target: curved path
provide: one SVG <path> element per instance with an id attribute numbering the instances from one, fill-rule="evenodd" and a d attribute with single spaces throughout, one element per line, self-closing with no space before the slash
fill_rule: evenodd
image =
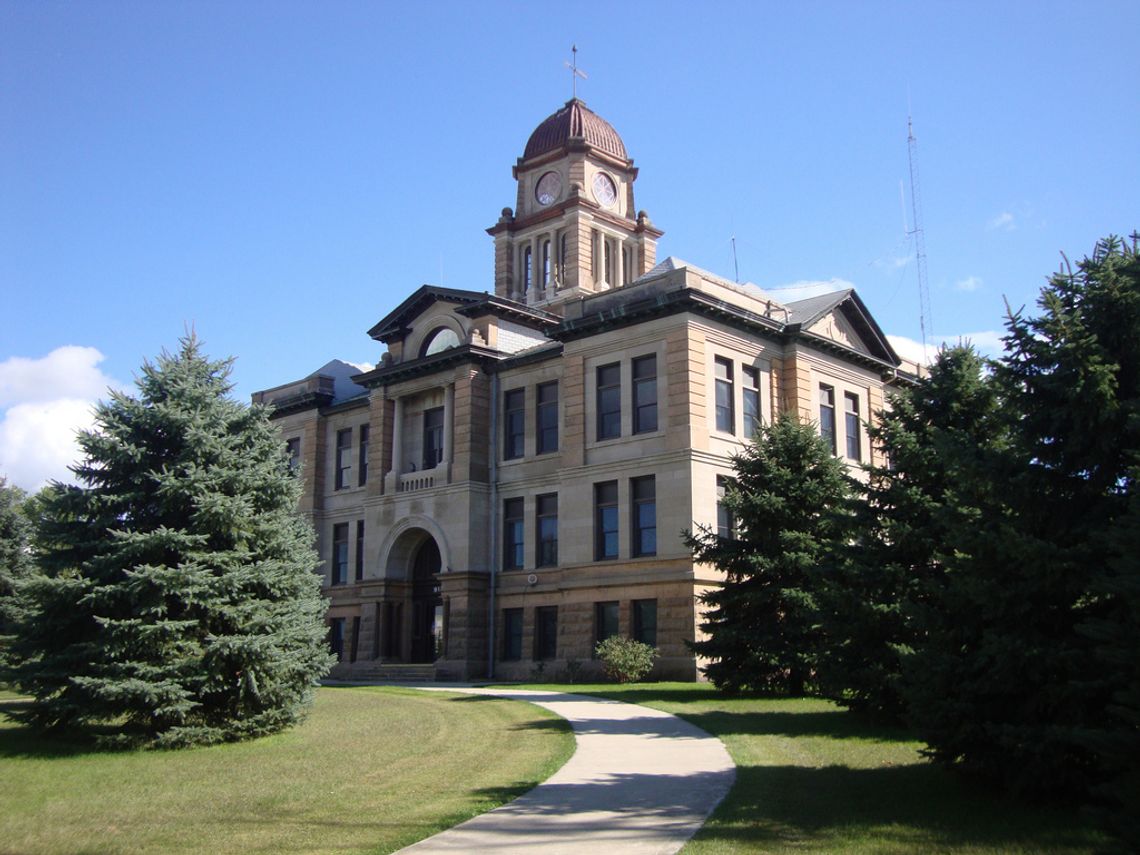
<path id="1" fill-rule="evenodd" d="M 464 852 L 537 853 L 552 855 L 604 851 L 605 855 L 635 855 L 676 852 L 691 837 L 732 786 L 736 769 L 720 741 L 676 716 L 646 707 L 579 695 L 519 689 L 440 688 L 436 689 L 521 699 L 544 707 L 571 723 L 578 747 L 566 764 L 548 780 L 512 802 L 400 851 L 417 855 Z"/>

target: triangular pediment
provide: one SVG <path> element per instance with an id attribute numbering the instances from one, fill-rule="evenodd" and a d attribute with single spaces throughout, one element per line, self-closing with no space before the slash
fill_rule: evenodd
<path id="1" fill-rule="evenodd" d="M 444 288 L 440 286 L 424 285 L 407 298 L 395 309 L 383 318 L 368 331 L 368 335 L 373 339 L 386 343 L 405 338 L 415 325 L 415 321 L 438 302 L 450 303 L 457 307 L 474 304 L 486 300 L 488 295 L 483 292 Z"/>
<path id="2" fill-rule="evenodd" d="M 897 366 L 901 361 L 887 340 L 886 336 L 853 289 L 846 289 L 794 302 L 788 303 L 790 327 L 801 333 L 858 353 L 891 363 Z"/>

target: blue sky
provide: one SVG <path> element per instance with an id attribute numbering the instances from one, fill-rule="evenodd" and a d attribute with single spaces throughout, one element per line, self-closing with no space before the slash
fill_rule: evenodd
<path id="1" fill-rule="evenodd" d="M 735 235 L 741 278 L 769 289 L 814 282 L 852 283 L 889 335 L 919 339 L 917 275 L 899 191 L 907 179 L 907 115 L 914 117 L 934 337 L 969 336 L 992 351 L 1008 302 L 1030 305 L 1061 254 L 1082 258 L 1100 236 L 1140 229 L 1138 2 L 1031 3 L 564 3 L 4 2 L 0 10 L 0 471 L 29 489 L 65 473 L 73 430 L 108 385 L 129 385 L 138 366 L 194 326 L 211 356 L 235 356 L 235 395 L 305 376 L 331 358 L 374 364 L 383 349 L 364 332 L 421 283 L 492 289 L 492 240 L 483 232 L 515 198 L 510 169 L 534 127 L 570 96 L 569 45 L 579 46 L 580 98 L 615 126 L 639 168 L 637 202 L 665 232 L 658 250 L 732 278 Z"/>

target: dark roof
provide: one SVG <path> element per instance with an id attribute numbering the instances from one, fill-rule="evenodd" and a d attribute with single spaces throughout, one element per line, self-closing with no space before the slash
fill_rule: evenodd
<path id="1" fill-rule="evenodd" d="M 623 160 L 628 160 L 625 146 L 615 129 L 606 121 L 586 107 L 585 103 L 573 97 L 561 108 L 542 122 L 531 135 L 524 151 L 523 160 L 529 159 L 563 147 L 571 140 L 581 140 L 594 148 Z"/>
<path id="2" fill-rule="evenodd" d="M 370 329 L 367 334 L 372 338 L 386 343 L 394 339 L 400 338 L 408 332 L 407 323 L 437 300 L 465 305 L 487 300 L 488 293 L 448 288 L 425 284 Z"/>

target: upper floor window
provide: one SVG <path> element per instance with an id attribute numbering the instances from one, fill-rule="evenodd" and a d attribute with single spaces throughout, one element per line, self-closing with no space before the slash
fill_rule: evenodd
<path id="1" fill-rule="evenodd" d="M 595 560 L 603 560 L 617 558 L 619 545 L 618 524 L 618 485 L 616 481 L 595 484 Z"/>
<path id="2" fill-rule="evenodd" d="M 504 393 L 504 459 L 513 459 L 523 457 L 525 449 L 525 389 L 515 389 Z"/>
<path id="3" fill-rule="evenodd" d="M 542 454 L 557 451 L 559 439 L 558 406 L 558 381 L 547 382 L 536 386 L 536 423 L 535 427 L 536 443 L 536 454 Z"/>
<path id="4" fill-rule="evenodd" d="M 348 523 L 341 523 L 333 525 L 332 552 L 330 566 L 330 585 L 344 585 L 347 580 L 349 543 L 348 538 Z"/>
<path id="5" fill-rule="evenodd" d="M 845 393 L 845 425 L 846 457 L 855 461 L 861 461 L 861 442 L 859 397 L 852 393 Z"/>
<path id="6" fill-rule="evenodd" d="M 370 426 L 366 424 L 360 426 L 359 431 L 358 476 L 358 486 L 365 486 L 367 481 L 370 433 Z"/>
<path id="7" fill-rule="evenodd" d="M 621 383 L 619 362 L 597 367 L 596 379 L 597 441 L 619 437 L 621 433 Z"/>
<path id="8" fill-rule="evenodd" d="M 541 245 L 541 284 L 544 288 L 551 283 L 551 241 L 548 239 L 544 239 Z"/>
<path id="9" fill-rule="evenodd" d="M 503 565 L 505 569 L 522 569 L 524 565 L 524 501 L 521 497 L 504 500 L 503 559 Z"/>
<path id="10" fill-rule="evenodd" d="M 444 408 L 438 407 L 423 411 L 423 456 L 422 465 L 424 470 L 433 469 L 442 462 L 443 452 Z"/>
<path id="11" fill-rule="evenodd" d="M 747 439 L 752 438 L 757 432 L 761 424 L 761 414 L 759 384 L 759 372 L 757 368 L 750 366 L 742 366 L 743 437 Z"/>
<path id="12" fill-rule="evenodd" d="M 648 556 L 656 554 L 656 517 L 655 476 L 646 476 L 631 479 L 630 483 L 632 507 L 632 552 L 634 556 Z"/>
<path id="13" fill-rule="evenodd" d="M 522 271 L 522 282 L 524 294 L 529 292 L 531 288 L 533 280 L 533 266 L 532 251 L 529 246 L 523 250 Z"/>
<path id="14" fill-rule="evenodd" d="M 820 433 L 827 444 L 832 454 L 837 454 L 836 435 L 835 396 L 833 387 L 822 384 L 819 388 L 820 414 Z"/>
<path id="15" fill-rule="evenodd" d="M 449 327 L 441 326 L 432 331 L 421 346 L 421 356 L 429 356 L 457 346 L 461 343 L 458 334 Z"/>
<path id="16" fill-rule="evenodd" d="M 633 425 L 633 433 L 651 432 L 657 430 L 657 386 L 656 355 L 649 355 L 633 359 L 632 364 Z"/>
<path id="17" fill-rule="evenodd" d="M 365 520 L 358 520 L 356 524 L 356 549 L 354 565 L 354 579 L 358 582 L 363 579 L 364 569 Z"/>
<path id="18" fill-rule="evenodd" d="M 334 487 L 338 490 L 348 488 L 351 480 L 352 458 L 351 452 L 352 438 L 352 428 L 337 431 L 336 440 L 335 480 Z"/>
<path id="19" fill-rule="evenodd" d="M 727 491 L 730 481 L 729 477 L 717 475 L 716 481 L 717 536 L 724 539 L 733 539 L 735 535 L 735 521 L 725 502 Z"/>
<path id="20" fill-rule="evenodd" d="M 733 365 L 731 361 L 717 356 L 715 360 L 715 418 L 716 430 L 734 434 L 734 402 Z"/>
<path id="21" fill-rule="evenodd" d="M 536 497 L 536 567 L 556 566 L 558 562 L 558 499 L 557 494 L 544 494 Z"/>
<path id="22" fill-rule="evenodd" d="M 300 437 L 294 437 L 286 440 L 286 454 L 290 471 L 296 473 L 300 467 L 301 443 Z"/>

